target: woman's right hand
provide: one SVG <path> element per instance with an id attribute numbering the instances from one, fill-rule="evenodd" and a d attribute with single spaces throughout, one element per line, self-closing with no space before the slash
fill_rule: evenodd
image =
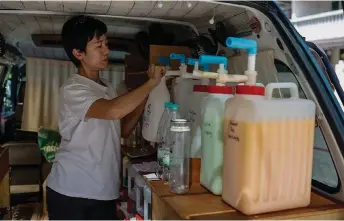
<path id="1" fill-rule="evenodd" d="M 149 81 L 152 82 L 153 85 L 156 86 L 160 83 L 162 77 L 165 75 L 166 71 L 166 67 L 162 66 L 160 66 L 150 65 L 150 66 L 147 73 L 149 78 Z"/>

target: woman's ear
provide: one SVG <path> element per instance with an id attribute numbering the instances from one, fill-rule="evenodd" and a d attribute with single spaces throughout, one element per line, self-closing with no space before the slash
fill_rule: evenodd
<path id="1" fill-rule="evenodd" d="M 75 58 L 81 61 L 83 58 L 84 52 L 79 51 L 81 50 L 73 49 L 72 52 Z"/>

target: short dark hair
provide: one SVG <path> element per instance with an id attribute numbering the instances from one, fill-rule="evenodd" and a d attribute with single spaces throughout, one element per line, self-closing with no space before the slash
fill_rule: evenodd
<path id="1" fill-rule="evenodd" d="M 62 31 L 61 36 L 62 34 L 62 43 L 65 51 L 70 60 L 74 63 L 76 67 L 80 67 L 80 62 L 72 53 L 73 49 L 76 49 L 85 52 L 86 47 L 88 42 L 92 40 L 95 36 L 98 38 L 103 35 L 107 33 L 107 26 L 101 21 L 95 18 L 89 16 L 79 15 L 71 18 L 63 25 Z"/>

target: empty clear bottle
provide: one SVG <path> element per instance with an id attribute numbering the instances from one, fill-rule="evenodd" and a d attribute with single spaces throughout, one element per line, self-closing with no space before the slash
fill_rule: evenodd
<path id="1" fill-rule="evenodd" d="M 189 160 L 190 154 L 190 130 L 189 121 L 182 119 L 176 119 L 172 121 L 169 136 L 169 142 L 172 142 L 171 148 L 170 165 L 170 171 L 169 183 L 170 191 L 179 194 L 183 194 L 189 191 L 189 168 L 190 164 Z"/>
<path id="2" fill-rule="evenodd" d="M 163 181 L 167 183 L 169 179 L 170 157 L 171 148 L 172 142 L 170 142 L 169 138 L 168 140 L 169 136 L 171 124 L 171 121 L 176 119 L 180 117 L 179 110 L 179 105 L 175 104 L 171 104 L 170 107 L 170 113 L 165 125 L 162 130 L 162 135 L 164 138 L 164 144 L 162 145 L 163 163 L 163 173 L 162 177 Z"/>
<path id="3" fill-rule="evenodd" d="M 165 126 L 168 120 L 170 113 L 170 107 L 172 103 L 168 102 L 165 102 L 164 104 L 164 108 L 165 108 L 162 116 L 159 122 L 159 124 L 157 134 L 157 158 L 158 166 L 157 173 L 160 179 L 161 177 L 162 179 L 163 167 L 163 154 L 162 147 L 165 142 L 164 136 L 163 133 L 163 129 Z"/>

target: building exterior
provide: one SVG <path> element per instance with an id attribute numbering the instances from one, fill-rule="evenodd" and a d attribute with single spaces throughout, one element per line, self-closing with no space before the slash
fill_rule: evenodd
<path id="1" fill-rule="evenodd" d="M 340 60 L 344 60 L 344 16 L 341 1 L 308 1 L 292 0 L 289 5 L 285 3 L 280 4 L 282 8 L 285 7 L 286 14 L 290 16 L 291 21 L 300 34 L 307 40 L 315 43 L 324 49 L 334 67 Z"/>

